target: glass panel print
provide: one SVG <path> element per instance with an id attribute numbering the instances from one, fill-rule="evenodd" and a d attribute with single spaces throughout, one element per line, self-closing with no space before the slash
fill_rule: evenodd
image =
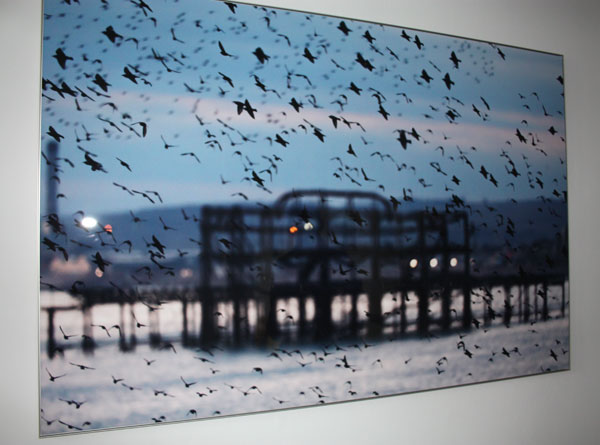
<path id="1" fill-rule="evenodd" d="M 42 436 L 349 401 L 569 369 L 569 312 L 566 155 L 562 56 L 394 26 L 219 1 L 147 0 L 82 2 L 46 0 L 44 6 L 40 177 L 40 432 Z"/>

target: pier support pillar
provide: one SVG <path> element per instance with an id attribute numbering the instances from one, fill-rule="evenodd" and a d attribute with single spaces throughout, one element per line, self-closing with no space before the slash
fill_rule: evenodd
<path id="1" fill-rule="evenodd" d="M 189 345 L 188 321 L 188 303 L 186 298 L 181 298 L 182 320 L 182 345 L 187 346 Z"/>
<path id="2" fill-rule="evenodd" d="M 546 321 L 549 317 L 548 302 L 548 286 L 546 282 L 544 282 L 542 286 L 542 320 Z"/>
<path id="3" fill-rule="evenodd" d="M 564 280 L 561 285 L 561 315 L 564 319 L 565 315 L 566 299 L 566 293 Z"/>
<path id="4" fill-rule="evenodd" d="M 505 297 L 504 304 L 503 323 L 507 328 L 510 327 L 511 320 L 513 311 L 513 308 L 511 300 L 512 294 L 511 296 L 510 290 L 511 290 L 509 286 L 504 286 L 504 293 Z"/>
<path id="5" fill-rule="evenodd" d="M 48 337 L 47 342 L 47 353 L 49 358 L 53 358 L 56 352 L 56 346 L 54 321 L 55 309 L 50 307 L 47 311 L 48 320 L 47 337 Z"/>
<path id="6" fill-rule="evenodd" d="M 406 303 L 408 299 L 408 295 L 406 290 L 402 290 L 401 294 L 400 313 L 400 330 L 401 334 L 406 334 L 407 324 L 406 307 Z"/>
<path id="7" fill-rule="evenodd" d="M 524 322 L 528 322 L 530 317 L 530 300 L 529 296 L 530 292 L 530 287 L 528 284 L 524 284 L 526 285 L 523 285 L 523 303 L 524 311 L 523 320 Z"/>
<path id="8" fill-rule="evenodd" d="M 92 353 L 95 347 L 95 343 L 93 339 L 93 336 L 91 327 L 92 323 L 91 311 L 91 307 L 86 302 L 82 308 L 83 331 L 82 342 L 82 349 L 85 354 L 89 354 Z"/>

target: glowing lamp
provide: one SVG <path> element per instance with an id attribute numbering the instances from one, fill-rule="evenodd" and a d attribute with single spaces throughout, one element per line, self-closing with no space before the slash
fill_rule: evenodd
<path id="1" fill-rule="evenodd" d="M 91 229 L 95 227 L 98 223 L 96 219 L 92 217 L 86 216 L 81 220 L 81 224 L 84 228 L 89 229 Z"/>

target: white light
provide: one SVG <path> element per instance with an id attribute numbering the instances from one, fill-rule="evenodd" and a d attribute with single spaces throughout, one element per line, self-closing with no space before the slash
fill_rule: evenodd
<path id="1" fill-rule="evenodd" d="M 313 229 L 314 227 L 312 223 L 310 222 L 306 222 L 304 225 L 304 229 L 305 231 L 309 231 Z"/>
<path id="2" fill-rule="evenodd" d="M 430 267 L 433 268 L 437 267 L 438 265 L 438 259 L 436 258 L 432 258 L 429 263 Z"/>
<path id="3" fill-rule="evenodd" d="M 193 272 L 192 270 L 188 268 L 185 268 L 180 270 L 180 277 L 186 279 L 184 278 L 189 278 L 193 276 Z"/>
<path id="4" fill-rule="evenodd" d="M 94 274 L 95 272 L 95 275 L 99 278 L 100 278 L 105 274 L 98 268 L 96 268 Z"/>
<path id="5" fill-rule="evenodd" d="M 415 268 L 418 266 L 418 260 L 416 259 L 411 259 L 409 263 L 409 266 L 414 269 Z"/>
<path id="6" fill-rule="evenodd" d="M 458 265 L 458 261 L 457 258 L 451 258 L 450 261 L 450 266 L 452 267 L 456 267 Z"/>
<path id="7" fill-rule="evenodd" d="M 89 229 L 94 228 L 98 223 L 98 222 L 95 218 L 91 217 L 84 217 L 81 222 L 81 224 L 84 228 Z"/>

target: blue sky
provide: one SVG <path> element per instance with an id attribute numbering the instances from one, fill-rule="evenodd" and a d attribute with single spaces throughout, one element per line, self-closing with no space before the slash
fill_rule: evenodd
<path id="1" fill-rule="evenodd" d="M 566 160 L 563 87 L 556 77 L 562 76 L 562 56 L 357 21 L 240 5 L 233 11 L 218 1 L 147 1 L 152 13 L 128 1 L 93 2 L 82 5 L 45 1 L 43 77 L 59 87 L 64 81 L 78 97 L 46 89 L 42 101 L 42 152 L 51 138 L 47 133 L 50 125 L 63 136 L 59 153 L 74 164 L 59 160 L 61 211 L 86 213 L 135 210 L 153 205 L 139 193 L 133 196 L 112 184 L 121 184 L 131 190 L 157 190 L 166 205 L 243 202 L 242 193 L 252 201 L 270 202 L 292 188 L 368 190 L 399 198 L 410 188 L 415 199 L 449 199 L 454 194 L 468 201 L 547 198 L 566 190 Z M 106 172 L 90 170 L 79 147 L 93 153 Z M 410 133 L 413 127 L 421 138 L 410 136 L 406 151 L 399 143 L 397 129 Z M 235 102 L 247 100 L 255 110 L 253 119 L 246 110 L 238 115 Z M 54 56 L 59 48 L 70 58 L 62 69 Z M 97 73 L 110 84 L 104 93 L 93 81 Z M 270 58 L 262 64 L 253 53 L 259 47 Z M 138 76 L 135 83 L 122 76 L 125 67 Z M 358 53 L 374 67 L 371 71 L 357 63 Z M 330 116 L 362 125 L 338 123 L 336 129 Z M 454 83 L 449 90 L 442 80 L 447 72 Z M 144 138 L 136 122 L 146 122 L 148 131 Z M 457 69 L 449 58 L 453 51 L 461 61 Z M 47 173 L 42 160 L 42 198 Z M 303 105 L 298 113 L 290 104 L 292 98 Z M 277 134 L 290 144 L 284 147 L 274 141 Z M 264 92 L 256 85 L 255 76 L 271 91 Z M 108 26 L 121 36 L 109 41 Z M 361 89 L 360 96 L 349 89 L 351 81 Z M 315 127 L 324 135 L 324 143 L 314 136 Z M 518 141 L 517 128 L 526 137 L 526 143 Z M 432 79 L 428 84 L 421 76 L 424 69 Z M 342 20 L 350 30 L 346 35 L 340 29 Z M 263 188 L 252 178 L 254 172 L 263 182 Z M 414 41 L 416 35 L 423 44 L 420 50 Z M 311 62 L 304 54 L 310 52 L 316 58 Z M 89 87 L 110 97 L 97 96 Z M 130 172 L 117 158 L 129 164 Z M 83 97 L 77 87 L 92 99 Z M 350 144 L 355 155 L 347 153 Z M 221 54 L 220 43 L 228 55 Z"/>

